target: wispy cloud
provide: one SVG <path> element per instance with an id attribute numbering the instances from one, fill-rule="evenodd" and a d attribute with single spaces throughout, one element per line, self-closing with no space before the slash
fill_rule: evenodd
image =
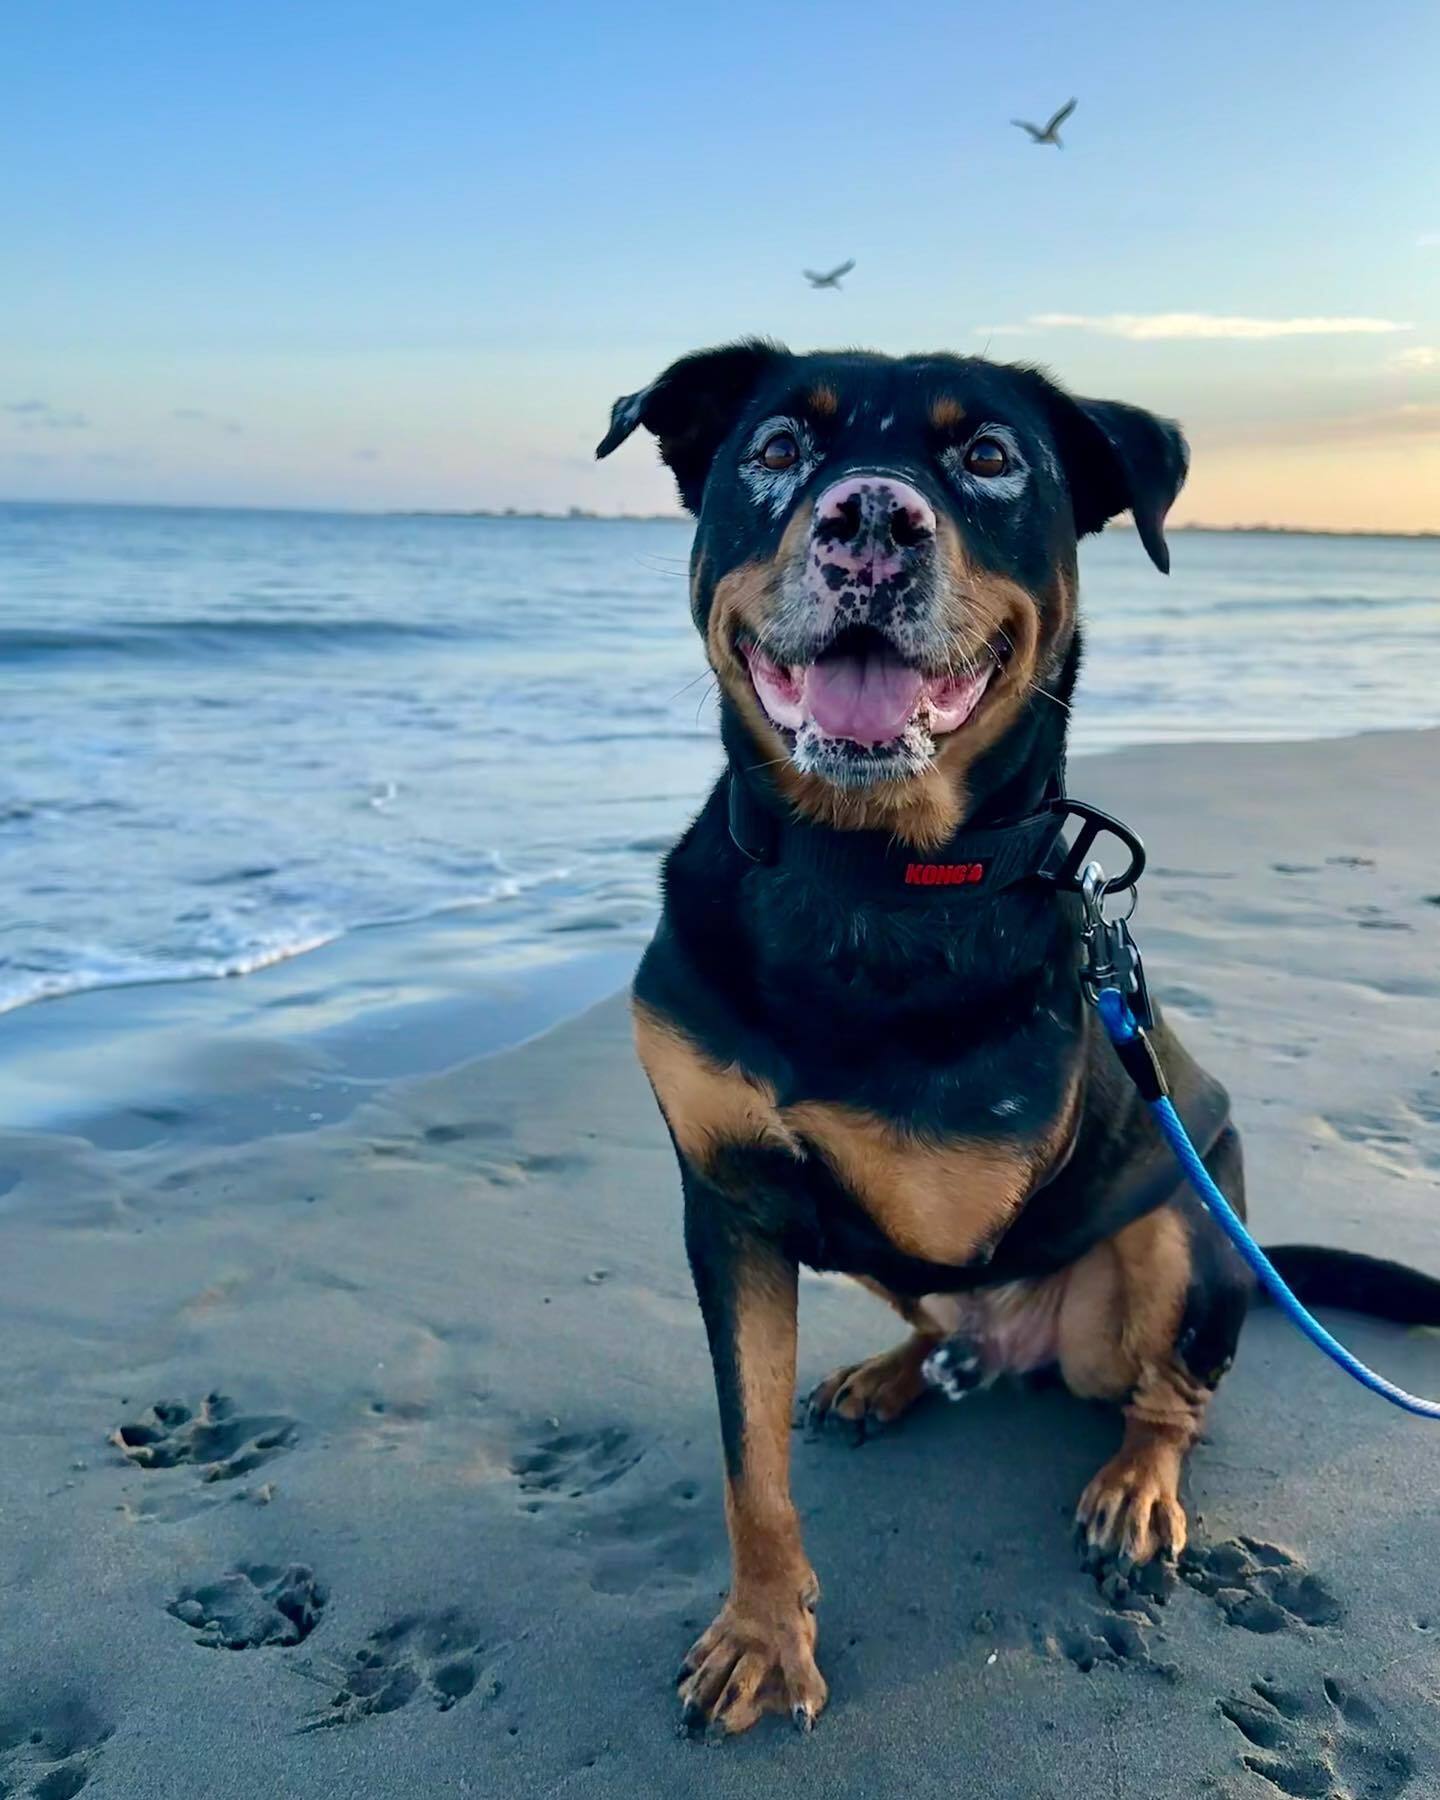
<path id="1" fill-rule="evenodd" d="M 1430 346 L 1414 346 L 1396 352 L 1388 360 L 1386 366 L 1391 370 L 1406 373 L 1433 371 L 1440 371 L 1440 347 Z"/>
<path id="2" fill-rule="evenodd" d="M 1414 329 L 1410 324 L 1382 318 L 1339 316 L 1309 316 L 1269 319 L 1248 316 L 1182 312 L 1143 314 L 1121 313 L 1090 315 L 1057 312 L 1033 315 L 1022 324 L 991 327 L 992 334 L 1012 335 L 1058 329 L 1072 329 L 1134 341 L 1217 340 L 1266 341 L 1288 337 L 1391 334 Z"/>
<path id="3" fill-rule="evenodd" d="M 244 426 L 238 421 L 195 408 L 172 409 L 171 417 L 178 422 L 202 425 L 233 436 L 243 434 Z"/>
<path id="4" fill-rule="evenodd" d="M 1256 441 L 1310 448 L 1335 442 L 1351 443 L 1440 438 L 1440 403 L 1410 402 L 1395 406 L 1369 409 L 1300 421 L 1290 420 L 1273 423 L 1259 431 Z"/>
<path id="5" fill-rule="evenodd" d="M 357 448 L 353 453 L 353 458 L 356 462 L 365 463 L 374 463 L 380 460 L 380 453 L 372 448 Z"/>
<path id="6" fill-rule="evenodd" d="M 89 419 L 81 412 L 58 409 L 46 401 L 33 399 L 4 403 L 0 409 L 15 419 L 22 430 L 77 430 L 89 428 Z"/>
<path id="7" fill-rule="evenodd" d="M 1440 436 L 1440 404 L 1407 403 L 1398 407 L 1363 416 L 1359 422 L 1362 431 L 1376 437 L 1409 436 Z"/>
<path id="8" fill-rule="evenodd" d="M 1440 229 L 1418 233 L 1416 240 L 1416 248 L 1431 249 L 1440 248 Z"/>

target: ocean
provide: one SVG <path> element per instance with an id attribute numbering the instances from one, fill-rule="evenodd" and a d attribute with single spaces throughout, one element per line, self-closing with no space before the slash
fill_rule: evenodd
<path id="1" fill-rule="evenodd" d="M 87 989 L 239 976 L 363 931 L 434 919 L 494 939 L 496 957 L 548 963 L 579 950 L 641 939 L 655 909 L 657 856 L 693 812 L 719 765 L 713 691 L 686 608 L 687 527 L 683 522 L 372 516 L 5 504 L 0 509 L 0 697 L 5 729 L 0 808 L 5 904 L 0 920 L 0 1012 Z M 1171 578 L 1156 576 L 1130 533 L 1116 530 L 1083 549 L 1082 600 L 1090 635 L 1071 742 L 1077 752 L 1176 739 L 1295 739 L 1440 722 L 1440 541 L 1217 533 L 1177 534 Z"/>

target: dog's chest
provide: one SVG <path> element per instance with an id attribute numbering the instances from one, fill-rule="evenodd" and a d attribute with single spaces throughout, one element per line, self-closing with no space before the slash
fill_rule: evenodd
<path id="1" fill-rule="evenodd" d="M 727 1059 L 642 1003 L 636 1003 L 636 1034 L 640 1054 L 676 1142 L 691 1165 L 771 1231 L 788 1237 L 805 1262 L 884 1276 L 888 1260 L 932 1268 L 956 1269 L 981 1262 L 1063 1154 L 1073 1132 L 1079 1060 L 1059 1021 L 1047 1018 L 986 1054 L 916 1074 L 896 1047 L 871 1046 L 870 1067 L 850 1067 L 847 1080 L 837 1082 L 832 1058 L 768 1055 Z"/>

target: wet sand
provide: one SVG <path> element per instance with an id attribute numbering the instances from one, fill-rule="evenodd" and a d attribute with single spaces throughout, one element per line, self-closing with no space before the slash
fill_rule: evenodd
<path id="1" fill-rule="evenodd" d="M 398 1009 L 340 1107 L 306 1105 L 331 1064 L 253 1028 L 195 1048 L 195 1106 L 109 1070 L 123 1107 L 77 1091 L 68 1128 L 0 1135 L 0 1794 L 33 1797 L 572 1795 L 1161 1797 L 1440 1794 L 1440 1433 L 1361 1393 L 1267 1312 L 1253 1317 L 1191 1469 L 1192 1577 L 1153 1615 L 1112 1611 L 1074 1561 L 1067 1522 L 1077 1494 L 1117 1438 L 1114 1418 L 1055 1393 L 999 1389 L 954 1409 L 937 1402 L 864 1449 L 796 1439 L 796 1491 L 822 1583 L 821 1652 L 832 1704 L 811 1741 L 775 1721 L 720 1749 L 677 1739 L 671 1675 L 726 1582 L 715 1412 L 702 1333 L 683 1261 L 672 1157 L 613 998 L 514 1051 L 456 1061 L 490 1040 L 484 1020 Z M 1137 927 L 1157 991 L 1237 1101 L 1258 1234 L 1375 1248 L 1440 1273 L 1436 1202 L 1440 1163 L 1440 734 L 1398 733 L 1315 745 L 1158 748 L 1077 762 L 1070 785 L 1141 829 L 1153 857 Z M 802 1296 L 801 1384 L 888 1342 L 889 1316 L 848 1283 L 807 1277 Z M 1440 1336 L 1335 1318 L 1356 1350 L 1409 1387 L 1440 1394 Z M 375 934 L 364 953 L 403 988 L 403 938 Z"/>

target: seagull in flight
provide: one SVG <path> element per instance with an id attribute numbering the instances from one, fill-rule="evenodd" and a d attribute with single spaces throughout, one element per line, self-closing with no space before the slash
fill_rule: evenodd
<path id="1" fill-rule="evenodd" d="M 841 278 L 853 270 L 856 265 L 854 258 L 844 262 L 827 272 L 820 273 L 808 269 L 801 271 L 814 289 L 840 289 Z"/>
<path id="2" fill-rule="evenodd" d="M 1057 148 L 1064 147 L 1057 130 L 1069 117 L 1076 107 L 1078 99 L 1072 98 L 1054 114 L 1042 128 L 1028 121 L 1014 119 L 1011 123 L 1027 132 L 1032 142 L 1038 145 L 1052 145 Z"/>

